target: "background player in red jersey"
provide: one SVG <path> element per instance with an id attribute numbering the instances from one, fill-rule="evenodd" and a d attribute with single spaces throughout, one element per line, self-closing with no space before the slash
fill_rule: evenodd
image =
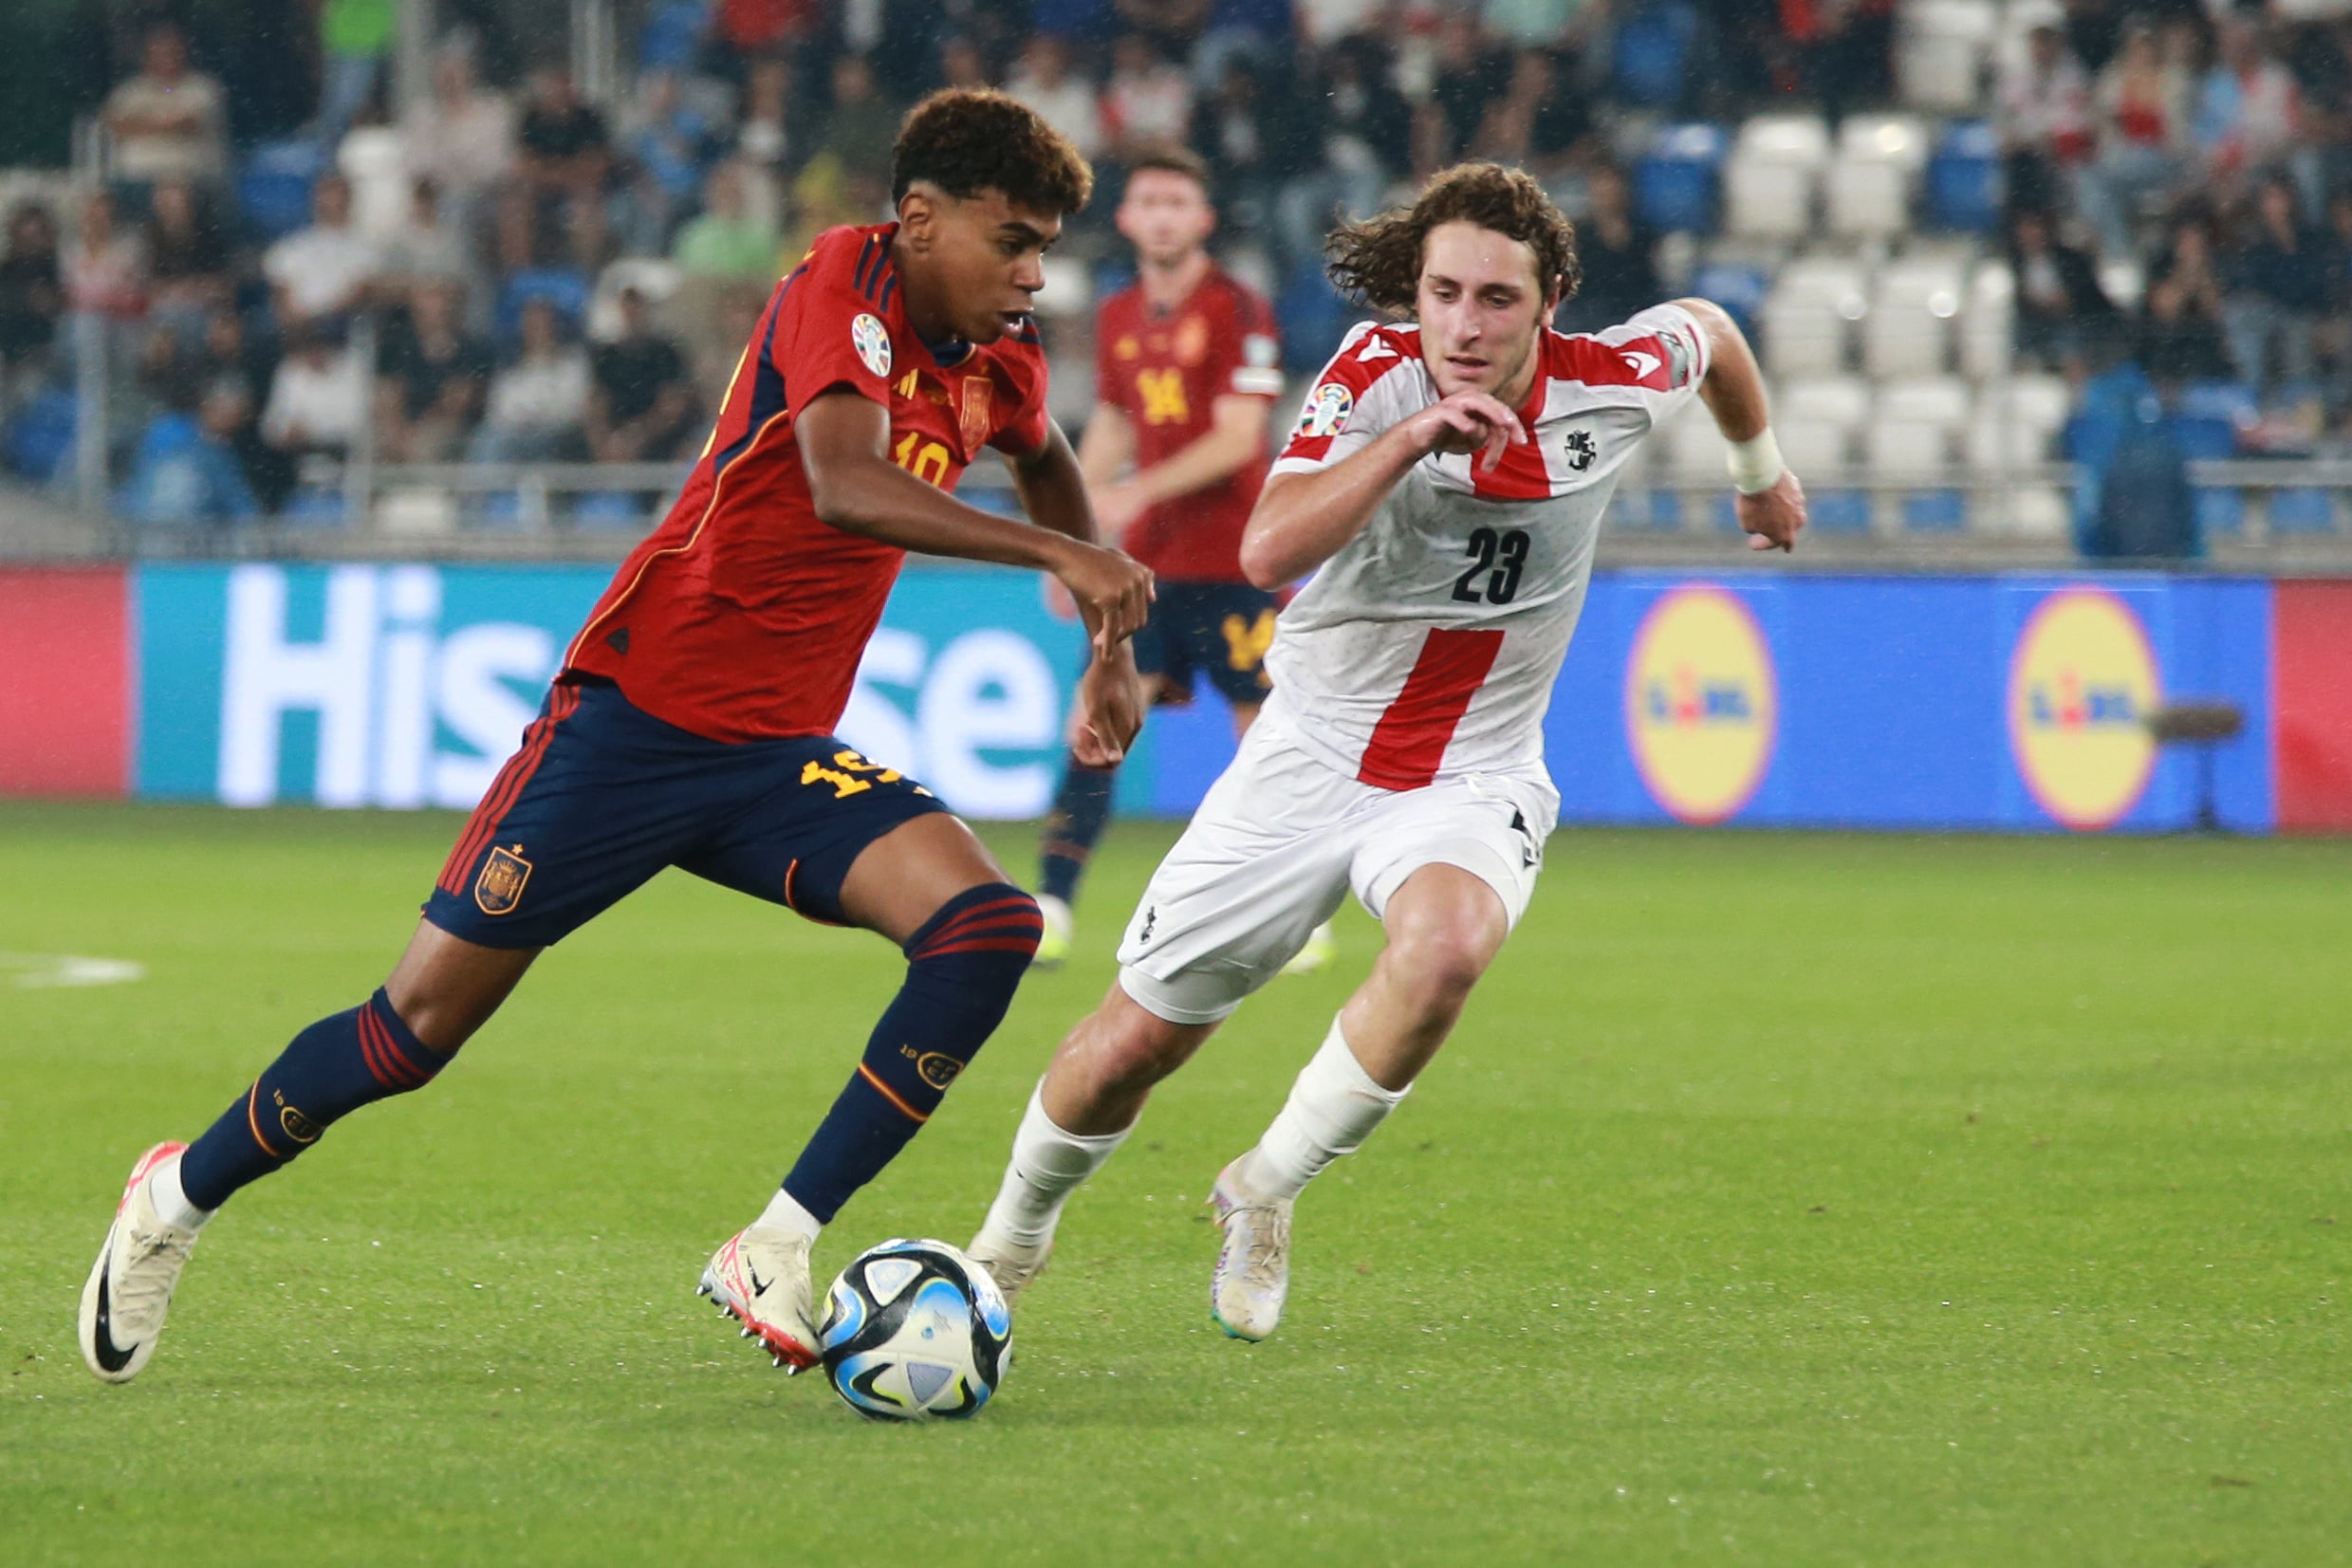
<path id="1" fill-rule="evenodd" d="M 1250 583 L 1239 567 L 1238 544 L 1271 461 L 1267 433 L 1271 402 L 1284 389 L 1276 327 L 1268 302 L 1219 269 L 1205 247 L 1216 225 L 1205 164 L 1186 150 L 1161 148 L 1136 158 L 1115 221 L 1137 252 L 1139 280 L 1103 302 L 1096 323 L 1097 402 L 1078 451 L 1098 518 L 1108 537 L 1154 570 L 1160 589 L 1150 623 L 1135 639 L 1136 660 L 1154 703 L 1189 703 L 1196 671 L 1206 674 L 1232 710 L 1236 734 L 1248 730 L 1269 688 L 1261 664 L 1273 634 L 1277 597 Z M 1040 905 L 1046 924 L 1037 962 L 1057 965 L 1067 956 L 1074 928 L 1071 908 L 1084 863 L 1112 815 L 1115 772 L 1086 753 L 1074 730 L 1074 743 L 1041 844 Z M 1329 956 L 1325 932 L 1297 965 L 1306 968 Z M 1048 596 L 1067 614 L 1067 600 L 1049 582 Z"/>
<path id="2" fill-rule="evenodd" d="M 831 734 L 906 549 L 1050 571 L 1084 613 L 1096 655 L 1082 682 L 1077 746 L 1088 762 L 1115 764 L 1140 723 L 1143 696 L 1125 640 L 1148 617 L 1151 572 L 1097 544 L 1077 458 L 1046 413 L 1046 363 L 1028 315 L 1045 250 L 1089 194 L 1091 173 L 1071 146 L 1023 105 L 993 92 L 935 94 L 910 114 L 893 153 L 897 223 L 828 231 L 775 290 L 743 355 L 708 443 L 671 514 L 625 563 L 568 653 L 543 709 L 450 855 L 407 951 L 369 1001 L 306 1027 L 194 1145 L 158 1144 L 136 1165 L 82 1299 L 81 1345 L 94 1374 L 121 1382 L 147 1364 L 198 1229 L 234 1190 L 287 1163 L 343 1114 L 429 1081 L 504 1002 L 539 952 L 671 864 L 824 921 L 863 926 L 902 946 L 909 967 L 861 1062 L 764 1213 L 713 1257 L 701 1285 L 781 1362 L 812 1363 L 808 1255 L 820 1227 L 911 1138 L 1001 1019 L 1036 946 L 1040 915 L 966 828 L 916 782 L 867 761 Z M 947 493 L 985 445 L 1008 456 L 1032 526 L 965 507 Z"/>

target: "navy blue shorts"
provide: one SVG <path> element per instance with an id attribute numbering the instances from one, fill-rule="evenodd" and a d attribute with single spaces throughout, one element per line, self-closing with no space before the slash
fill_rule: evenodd
<path id="1" fill-rule="evenodd" d="M 1272 637 L 1277 608 L 1276 596 L 1245 583 L 1160 582 L 1148 624 L 1131 639 L 1139 673 L 1165 677 L 1161 704 L 1179 707 L 1192 701 L 1195 671 L 1205 671 L 1213 686 L 1228 702 L 1239 706 L 1262 705 L 1271 686 L 1263 669 L 1264 656 Z"/>
<path id="2" fill-rule="evenodd" d="M 498 949 L 550 946 L 671 865 L 824 922 L 841 923 L 840 888 L 859 852 L 898 825 L 945 807 L 916 781 L 871 764 L 837 738 L 826 736 L 721 744 L 676 729 L 636 707 L 609 683 L 558 684 L 469 821 L 423 910 L 431 923 L 464 940 Z"/>

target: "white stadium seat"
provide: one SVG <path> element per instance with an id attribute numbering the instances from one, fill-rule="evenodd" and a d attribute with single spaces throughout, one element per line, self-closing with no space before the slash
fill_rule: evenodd
<path id="1" fill-rule="evenodd" d="M 1743 124 L 1724 171 L 1725 228 L 1733 234 L 1796 237 L 1812 232 L 1814 194 L 1831 152 L 1827 125 L 1817 116 L 1770 115 L 1752 118 Z"/>
<path id="2" fill-rule="evenodd" d="M 1863 237 L 1887 237 L 1909 230 L 1912 194 L 1928 154 L 1928 138 L 1919 120 L 1906 115 L 1861 115 L 1848 117 L 1841 125 L 1835 157 L 1826 175 L 1828 227 L 1832 232 Z"/>
<path id="3" fill-rule="evenodd" d="M 1873 422 L 1912 423 L 1934 426 L 1948 431 L 1957 430 L 1969 420 L 1972 407 L 1971 393 L 1967 383 L 1955 378 L 1923 378 L 1881 383 L 1873 408 Z"/>
<path id="4" fill-rule="evenodd" d="M 1848 474 L 1853 468 L 1854 426 L 1824 420 L 1785 417 L 1776 410 L 1774 430 L 1787 465 L 1807 485 L 1818 488 L 1824 481 Z"/>
<path id="5" fill-rule="evenodd" d="M 1969 111 L 1983 103 L 1982 80 L 1999 25 L 1999 11 L 1991 0 L 1913 0 L 1898 10 L 1898 32 L 1895 61 L 1898 99 L 1915 107 L 1931 110 Z"/>
<path id="6" fill-rule="evenodd" d="M 1864 325 L 1863 357 L 1865 369 L 1877 378 L 1933 376 L 1945 372 L 1954 320 L 1958 316 L 1964 279 L 1958 267 L 1935 259 L 1892 265 L 1880 274 Z"/>
<path id="7" fill-rule="evenodd" d="M 1662 478 L 1681 485 L 1711 486 L 1728 483 L 1728 445 L 1711 415 L 1702 407 L 1687 408 L 1666 430 Z"/>
<path id="8" fill-rule="evenodd" d="M 2052 441 L 2069 417 L 2073 395 L 2064 378 L 2053 376 L 2027 376 L 1989 385 L 1979 397 L 1968 428 L 1967 455 L 1972 469 L 1993 470 L 2048 461 Z"/>
<path id="9" fill-rule="evenodd" d="M 1960 360 L 1963 373 L 1979 380 L 2006 376 L 2013 360 L 2014 280 L 2007 262 L 1992 259 L 1982 264 L 1974 273 L 1960 323 Z"/>
<path id="10" fill-rule="evenodd" d="M 1807 423 L 1847 431 L 1865 425 L 1871 416 L 1873 393 L 1870 383 L 1858 377 L 1837 376 L 1796 380 L 1786 384 L 1774 397 L 1774 418 L 1776 427 L 1793 423 Z"/>
<path id="11" fill-rule="evenodd" d="M 1841 160 L 1887 162 L 1895 164 L 1915 175 L 1924 168 L 1929 153 L 1929 138 L 1922 121 L 1915 116 L 1899 114 L 1851 115 L 1842 122 L 1837 139 L 1836 157 Z"/>
<path id="12" fill-rule="evenodd" d="M 1862 317 L 1866 304 L 1863 272 L 1856 264 L 1832 258 L 1809 258 L 1789 264 L 1775 282 L 1760 314 L 1767 365 L 1777 380 L 1839 375 L 1845 370 L 1845 348 L 1852 322 Z"/>

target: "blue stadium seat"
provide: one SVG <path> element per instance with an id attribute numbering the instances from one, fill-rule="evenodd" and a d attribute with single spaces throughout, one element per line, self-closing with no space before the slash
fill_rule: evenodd
<path id="1" fill-rule="evenodd" d="M 1632 193 L 1637 212 L 1647 224 L 1659 231 L 1711 232 L 1715 227 L 1719 175 L 1729 148 L 1729 137 L 1721 127 L 1702 121 L 1666 127 L 1632 170 Z"/>
<path id="2" fill-rule="evenodd" d="M 629 491 L 606 490 L 581 493 L 571 510 L 571 519 L 576 527 L 599 529 L 611 528 L 641 529 L 646 526 L 649 498 Z"/>
<path id="3" fill-rule="evenodd" d="M 1620 25 L 1615 42 L 1612 71 L 1621 99 L 1635 107 L 1670 108 L 1681 101 L 1686 89 L 1686 71 L 1697 20 L 1693 9 L 1680 4 L 1652 4 L 1638 10 Z"/>
<path id="4" fill-rule="evenodd" d="M 326 155 L 315 141 L 296 140 L 260 145 L 249 153 L 234 183 L 239 212 L 263 241 L 275 240 L 309 223 L 312 186 L 327 166 Z"/>
<path id="5" fill-rule="evenodd" d="M 346 520 L 345 498 L 340 489 L 312 486 L 304 486 L 293 492 L 279 511 L 277 520 L 287 526 L 304 527 L 342 527 Z"/>
<path id="6" fill-rule="evenodd" d="M 1960 490 L 1945 489 L 1909 492 L 1903 498 L 1900 509 L 1905 530 L 1926 532 L 1953 532 L 1966 526 L 1965 498 Z"/>
<path id="7" fill-rule="evenodd" d="M 584 320 L 591 297 L 591 285 L 583 274 L 565 268 L 540 268 L 516 272 L 509 277 L 501 288 L 495 314 L 495 327 L 501 341 L 510 344 L 517 340 L 522 310 L 532 300 L 547 300 L 575 328 Z"/>
<path id="8" fill-rule="evenodd" d="M 1855 535 L 1869 533 L 1871 526 L 1871 504 L 1867 492 L 1852 489 L 1832 489 L 1807 495 L 1807 526 L 1810 530 L 1827 534 Z"/>
<path id="9" fill-rule="evenodd" d="M 1997 140 L 1990 124 L 1980 120 L 1951 122 L 1941 137 L 1924 173 L 1925 211 L 1931 227 L 1973 234 L 1991 231 L 1998 226 L 2001 198 Z"/>
<path id="10" fill-rule="evenodd" d="M 2196 518 L 2201 532 L 2237 534 L 2243 527 L 2245 508 L 2243 492 L 2235 488 L 2199 488 L 2194 492 Z"/>
<path id="11" fill-rule="evenodd" d="M 2283 533 L 2332 533 L 2336 526 L 2334 491 L 2321 488 L 2293 488 L 2275 490 L 2269 498 L 2268 516 L 2271 531 Z"/>
<path id="12" fill-rule="evenodd" d="M 1692 293 L 1720 305 L 1750 337 L 1755 336 L 1757 320 L 1769 287 L 1769 277 L 1761 267 L 1711 262 L 1695 268 L 1691 286 Z"/>
<path id="13" fill-rule="evenodd" d="M 698 0 L 663 0 L 652 8 L 639 35 L 639 63 L 642 70 L 666 70 L 682 74 L 691 71 L 700 48 L 707 8 Z"/>
<path id="14" fill-rule="evenodd" d="M 10 470 L 37 483 L 49 483 L 71 460 L 77 438 L 78 404 L 73 393 L 52 389 L 36 395 L 8 424 L 5 435 L 5 460 Z"/>

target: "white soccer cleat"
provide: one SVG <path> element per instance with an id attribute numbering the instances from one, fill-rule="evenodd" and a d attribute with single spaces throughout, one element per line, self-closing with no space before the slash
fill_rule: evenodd
<path id="1" fill-rule="evenodd" d="M 152 1201 L 152 1177 L 157 1170 L 184 1153 L 187 1144 L 170 1141 L 154 1146 L 133 1166 L 115 1217 L 80 1299 L 79 1339 L 85 1363 L 99 1378 L 120 1384 L 137 1375 L 150 1360 L 166 1319 L 173 1292 L 199 1237 L 196 1231 L 165 1224 Z"/>
<path id="2" fill-rule="evenodd" d="M 697 1293 L 711 1297 L 722 1312 L 743 1324 L 743 1337 L 756 1338 L 778 1365 L 798 1372 L 818 1362 L 817 1337 L 811 1317 L 810 1245 L 808 1238 L 777 1228 L 753 1227 L 737 1233 L 718 1249 L 701 1275 Z"/>
<path id="3" fill-rule="evenodd" d="M 1036 897 L 1044 927 L 1037 950 L 1031 961 L 1031 968 L 1042 970 L 1057 969 L 1067 961 L 1074 945 L 1074 913 L 1069 904 L 1061 898 L 1041 893 Z"/>
<path id="4" fill-rule="evenodd" d="M 1278 973 L 1287 976 L 1310 974 L 1327 967 L 1336 959 L 1337 946 L 1329 923 L 1325 922 L 1313 930 L 1302 949 L 1285 964 Z"/>
<path id="5" fill-rule="evenodd" d="M 1234 1179 L 1236 1161 L 1220 1173 L 1208 1202 L 1224 1235 L 1212 1281 L 1212 1316 L 1228 1336 L 1253 1343 L 1269 1337 L 1278 1325 L 1287 1298 L 1293 1200 L 1244 1195 Z"/>
<path id="6" fill-rule="evenodd" d="M 1054 1247 L 1051 1238 L 1034 1247 L 1024 1247 L 1010 1241 L 989 1237 L 985 1231 L 964 1249 L 967 1257 L 989 1273 L 1009 1307 L 1045 1271 Z"/>

